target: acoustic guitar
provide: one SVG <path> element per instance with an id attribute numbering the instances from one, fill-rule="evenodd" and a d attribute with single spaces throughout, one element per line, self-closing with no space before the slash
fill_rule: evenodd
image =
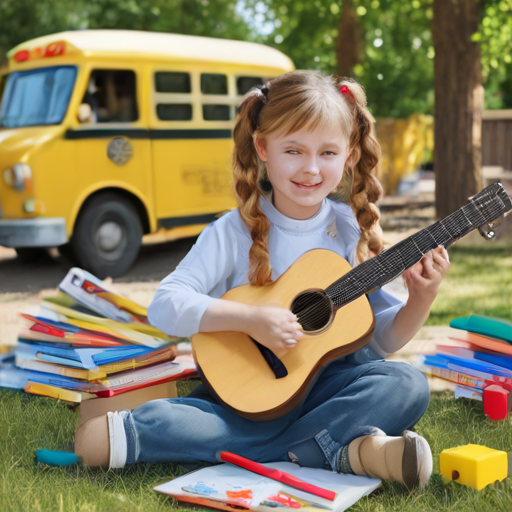
<path id="1" fill-rule="evenodd" d="M 325 365 L 336 359 L 354 352 L 370 341 L 375 325 L 374 315 L 366 295 L 392 280 L 421 260 L 424 254 L 441 245 L 446 248 L 476 228 L 487 238 L 492 238 L 501 218 L 512 209 L 512 201 L 499 182 L 489 186 L 470 199 L 469 203 L 452 214 L 383 251 L 378 255 L 352 268 L 349 263 L 335 252 L 322 249 L 311 250 L 305 253 L 273 283 L 265 286 L 242 285 L 226 292 L 221 299 L 258 306 L 271 305 L 287 308 L 296 314 L 303 329 L 303 336 L 298 344 L 279 358 L 271 351 L 246 334 L 237 332 L 211 332 L 194 334 L 191 338 L 193 354 L 203 384 L 219 403 L 240 415 L 253 420 L 273 420 L 291 411 L 304 398 Z"/>

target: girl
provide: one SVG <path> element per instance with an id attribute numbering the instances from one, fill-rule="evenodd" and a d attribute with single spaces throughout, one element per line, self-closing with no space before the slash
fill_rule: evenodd
<path id="1" fill-rule="evenodd" d="M 295 71 L 274 79 L 265 86 L 249 93 L 242 103 L 234 130 L 233 188 L 239 207 L 207 226 L 175 271 L 162 281 L 147 314 L 152 324 L 168 334 L 188 337 L 197 332 L 226 331 L 245 332 L 280 356 L 299 345 L 303 332 L 295 314 L 281 307 L 257 307 L 219 299 L 228 289 L 245 284 L 265 285 L 274 281 L 306 251 L 319 248 L 335 251 L 354 265 L 381 251 L 383 246 L 376 203 L 383 191 L 373 172 L 379 162 L 380 148 L 371 131 L 373 119 L 367 108 L 363 88 L 352 80 L 341 80 L 312 71 Z M 445 248 L 437 248 L 403 274 L 410 292 L 406 305 L 381 289 L 368 295 L 376 320 L 374 334 L 369 344 L 353 354 L 330 363 L 314 384 L 307 397 L 286 416 L 270 421 L 251 421 L 217 404 L 202 385 L 187 397 L 151 401 L 132 410 L 91 419 L 76 431 L 76 452 L 86 464 L 119 467 L 138 462 L 179 461 L 216 461 L 217 452 L 227 450 L 260 462 L 290 460 L 304 466 L 324 468 L 337 472 L 374 476 L 412 486 L 426 484 L 432 471 L 432 456 L 427 440 L 408 430 L 421 418 L 430 400 L 427 379 L 410 364 L 386 361 L 382 358 L 404 346 L 424 323 L 449 264 Z"/>

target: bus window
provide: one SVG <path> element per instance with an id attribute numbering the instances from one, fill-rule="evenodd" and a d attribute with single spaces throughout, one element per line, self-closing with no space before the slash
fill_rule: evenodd
<path id="1" fill-rule="evenodd" d="M 203 94 L 216 95 L 228 95 L 227 76 L 223 74 L 201 74 L 201 91 Z"/>
<path id="2" fill-rule="evenodd" d="M 190 74 L 182 72 L 155 72 L 155 86 L 156 92 L 165 93 L 191 93 L 191 87 Z"/>
<path id="3" fill-rule="evenodd" d="M 0 109 L 0 126 L 12 128 L 30 126 L 60 124 L 66 113 L 75 82 L 76 70 L 75 66 L 58 66 L 11 73 L 7 79 Z"/>
<path id="4" fill-rule="evenodd" d="M 237 95 L 244 95 L 248 92 L 254 87 L 263 85 L 263 79 L 260 77 L 246 77 L 242 76 L 237 78 Z"/>
<path id="5" fill-rule="evenodd" d="M 230 121 L 230 105 L 203 105 L 203 116 L 204 120 L 209 121 Z"/>
<path id="6" fill-rule="evenodd" d="M 165 121 L 181 121 L 192 120 L 192 104 L 158 104 L 156 108 L 158 119 Z"/>
<path id="7" fill-rule="evenodd" d="M 132 122 L 138 120 L 138 113 L 136 101 L 136 82 L 135 73 L 130 70 L 94 70 L 91 74 L 86 92 L 82 102 L 90 105 L 92 112 L 90 122 L 96 123 L 119 122 Z"/>

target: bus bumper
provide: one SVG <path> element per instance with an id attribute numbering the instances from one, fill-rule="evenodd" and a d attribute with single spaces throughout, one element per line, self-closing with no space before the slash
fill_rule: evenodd
<path id="1" fill-rule="evenodd" d="M 13 248 L 36 247 L 54 247 L 67 243 L 66 222 L 65 218 L 31 218 L 29 219 L 18 219 L 10 220 L 8 219 L 0 220 L 0 245 Z"/>

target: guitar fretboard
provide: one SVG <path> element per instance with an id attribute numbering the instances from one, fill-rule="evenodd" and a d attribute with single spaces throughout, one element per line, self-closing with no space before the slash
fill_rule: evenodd
<path id="1" fill-rule="evenodd" d="M 360 264 L 328 287 L 325 291 L 337 308 L 341 307 L 349 303 L 372 290 L 383 285 L 399 276 L 404 271 L 420 261 L 424 254 L 441 245 L 446 248 L 470 232 L 493 221 L 508 211 L 512 209 L 512 202 L 500 183 L 496 183 L 484 189 L 478 194 L 466 205 L 447 217 L 418 232 L 388 249 L 383 251 L 378 255 Z"/>

